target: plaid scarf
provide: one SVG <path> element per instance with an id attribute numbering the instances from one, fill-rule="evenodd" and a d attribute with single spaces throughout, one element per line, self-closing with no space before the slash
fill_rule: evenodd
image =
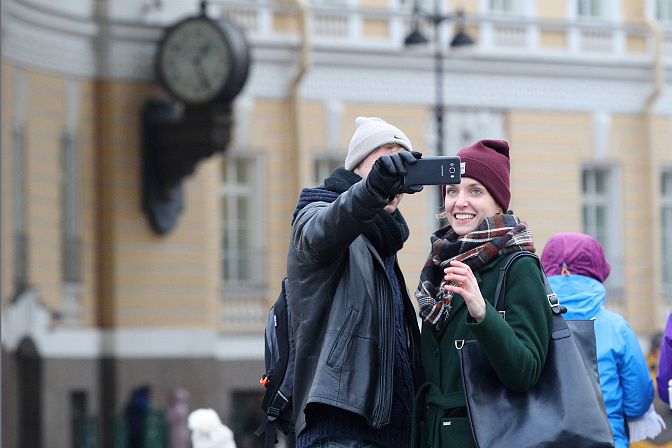
<path id="1" fill-rule="evenodd" d="M 534 252 L 533 238 L 527 224 L 511 213 L 487 217 L 475 230 L 464 236 L 457 235 L 449 225 L 438 230 L 430 237 L 432 249 L 420 275 L 420 282 L 415 293 L 422 319 L 435 326 L 437 331 L 441 329 L 450 312 L 453 292 L 444 289 L 445 283 L 443 270 L 453 260 L 458 260 L 468 265 L 474 272 L 489 262 L 501 256 L 518 251 L 527 251 Z"/>

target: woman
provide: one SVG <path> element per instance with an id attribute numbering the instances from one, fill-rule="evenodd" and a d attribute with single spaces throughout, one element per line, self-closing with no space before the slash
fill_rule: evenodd
<path id="1" fill-rule="evenodd" d="M 544 248 L 541 260 L 551 286 L 558 299 L 567 309 L 564 319 L 594 319 L 598 369 L 601 388 L 615 441 L 615 448 L 628 448 L 630 439 L 639 440 L 647 436 L 655 437 L 662 429 L 662 424 L 652 405 L 654 394 L 653 382 L 645 357 L 635 333 L 623 317 L 604 308 L 606 293 L 603 283 L 610 273 L 610 264 L 606 259 L 602 245 L 594 238 L 585 234 L 564 231 L 551 236 Z"/>
<path id="2" fill-rule="evenodd" d="M 422 272 L 419 286 L 415 293 L 423 322 L 422 335 L 422 351 L 427 380 L 416 397 L 414 413 L 413 447 L 476 447 L 467 417 L 458 353 L 454 340 L 478 340 L 502 383 L 513 391 L 523 392 L 532 387 L 538 379 L 546 358 L 551 329 L 552 313 L 548 302 L 539 263 L 531 257 L 523 257 L 515 261 L 509 269 L 506 293 L 506 320 L 502 318 L 492 305 L 500 268 L 509 254 L 519 251 L 534 251 L 533 239 L 527 225 L 510 212 L 506 214 L 510 199 L 509 178 L 510 172 L 509 149 L 507 141 L 483 140 L 461 150 L 458 154 L 466 167 L 460 184 L 442 186 L 447 224 L 431 236 L 432 249 Z"/>

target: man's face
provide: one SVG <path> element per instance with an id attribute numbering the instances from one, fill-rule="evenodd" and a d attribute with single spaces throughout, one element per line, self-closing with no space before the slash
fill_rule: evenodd
<path id="1" fill-rule="evenodd" d="M 396 145 L 394 146 L 383 146 L 378 148 L 369 154 L 353 171 L 364 179 L 368 176 L 375 162 L 380 156 L 393 154 L 405 149 Z M 394 212 L 403 198 L 403 194 L 398 194 L 384 209 L 390 214 Z"/>

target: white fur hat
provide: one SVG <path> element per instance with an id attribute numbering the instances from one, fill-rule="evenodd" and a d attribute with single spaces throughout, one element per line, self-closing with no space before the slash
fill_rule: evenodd
<path id="1" fill-rule="evenodd" d="M 378 148 L 387 144 L 398 144 L 410 151 L 412 150 L 412 145 L 409 139 L 401 130 L 379 118 L 375 117 L 360 117 L 355 118 L 357 128 L 351 140 L 345 162 L 345 168 L 351 171 L 355 169 L 369 154 Z"/>
<path id="2" fill-rule="evenodd" d="M 233 432 L 225 425 L 223 425 L 217 413 L 212 409 L 201 409 L 194 410 L 188 417 L 188 425 L 191 432 L 192 448 L 236 448 Z"/>

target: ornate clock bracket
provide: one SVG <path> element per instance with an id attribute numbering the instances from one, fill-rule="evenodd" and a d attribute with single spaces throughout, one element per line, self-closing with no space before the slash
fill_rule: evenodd
<path id="1" fill-rule="evenodd" d="M 160 234 L 165 234 L 174 227 L 183 208 L 183 178 L 193 173 L 198 162 L 218 152 L 225 151 L 230 141 L 232 122 L 232 104 L 215 102 L 199 105 L 186 105 L 183 111 L 176 102 L 156 99 L 149 99 L 142 112 L 143 145 L 142 158 L 143 165 L 142 172 L 142 207 L 148 217 L 152 229 Z"/>
<path id="2" fill-rule="evenodd" d="M 147 214 L 151 228 L 159 234 L 165 234 L 173 229 L 184 206 L 182 179 L 194 172 L 199 161 L 217 152 L 225 151 L 229 143 L 233 124 L 232 113 L 232 102 L 245 83 L 250 65 L 249 47 L 242 30 L 235 23 L 225 19 L 214 21 L 205 15 L 206 2 L 201 3 L 201 15 L 185 19 L 168 28 L 160 44 L 156 67 L 158 79 L 175 100 L 149 99 L 142 110 L 142 209 Z"/>

